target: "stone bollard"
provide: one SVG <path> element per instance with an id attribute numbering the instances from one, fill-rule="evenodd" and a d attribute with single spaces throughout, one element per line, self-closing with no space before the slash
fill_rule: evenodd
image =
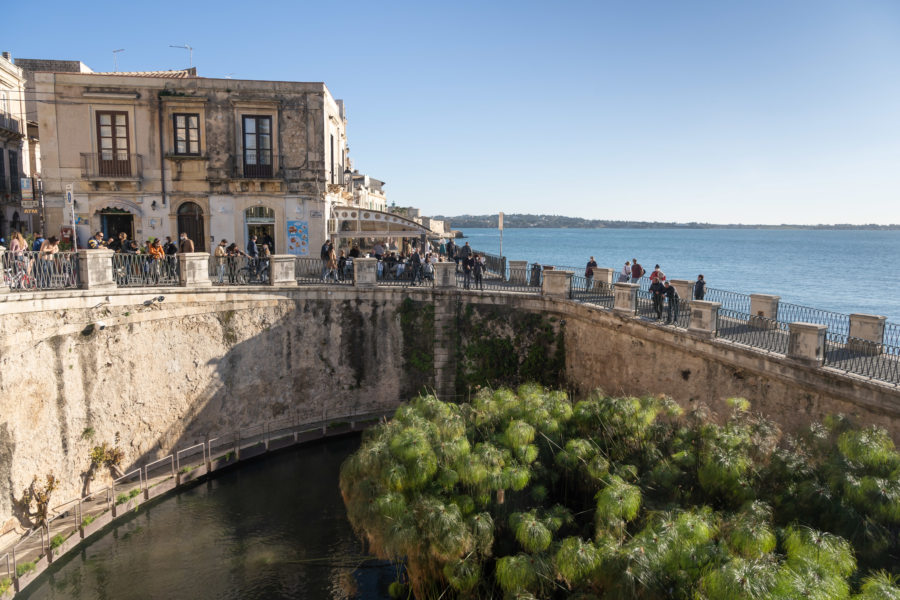
<path id="1" fill-rule="evenodd" d="M 178 261 L 179 273 L 179 287 L 208 287 L 212 285 L 212 280 L 209 274 L 209 260 L 210 254 L 206 252 L 196 252 L 192 253 L 180 253 L 176 255 Z"/>
<path id="2" fill-rule="evenodd" d="M 693 300 L 693 282 L 689 280 L 671 279 L 670 284 L 675 288 L 683 307 L 685 305 Z"/>
<path id="3" fill-rule="evenodd" d="M 296 258 L 292 255 L 271 255 L 269 261 L 269 284 L 275 286 L 297 286 L 296 271 Z"/>
<path id="4" fill-rule="evenodd" d="M 508 262 L 509 266 L 509 282 L 518 285 L 526 285 L 528 280 L 528 262 L 521 260 L 511 260 Z"/>
<path id="5" fill-rule="evenodd" d="M 454 289 L 457 287 L 456 274 L 455 268 L 456 268 L 455 262 L 438 262 L 434 264 L 434 275 L 435 279 L 434 283 L 434 287 L 438 289 Z"/>
<path id="6" fill-rule="evenodd" d="M 636 312 L 637 293 L 640 287 L 639 284 L 623 283 L 614 283 L 614 311 L 622 315 L 629 316 L 634 316 Z"/>
<path id="7" fill-rule="evenodd" d="M 378 260 L 375 258 L 357 258 L 353 260 L 354 270 L 354 286 L 368 288 L 375 287 L 377 283 L 377 264 Z"/>
<path id="8" fill-rule="evenodd" d="M 751 315 L 748 325 L 758 329 L 774 329 L 777 318 L 780 296 L 761 294 L 750 294 L 751 304 L 750 309 Z"/>
<path id="9" fill-rule="evenodd" d="M 575 274 L 571 271 L 549 270 L 545 269 L 543 274 L 542 295 L 550 297 L 568 299 L 570 296 L 571 277 Z"/>
<path id="10" fill-rule="evenodd" d="M 717 333 L 717 319 L 718 313 L 721 303 L 708 301 L 694 300 L 690 302 L 690 320 L 688 332 L 707 338 L 714 338 Z"/>
<path id="11" fill-rule="evenodd" d="M 882 316 L 863 314 L 851 314 L 850 318 L 848 348 L 853 351 L 868 355 L 881 355 L 884 335 L 886 317 Z"/>
<path id="12" fill-rule="evenodd" d="M 611 291 L 616 271 L 614 268 L 593 268 L 594 273 L 593 284 L 593 289 L 590 291 L 595 291 L 601 293 L 606 293 Z"/>
<path id="13" fill-rule="evenodd" d="M 788 357 L 813 366 L 821 366 L 824 360 L 825 348 L 826 325 L 809 323 L 795 322 L 789 324 L 789 332 Z"/>
<path id="14" fill-rule="evenodd" d="M 5 272 L 6 264 L 4 254 L 6 250 L 4 246 L 0 246 L 0 266 Z M 0 294 L 4 294 L 9 292 L 9 285 L 5 281 L 5 276 L 0 282 Z"/>
<path id="15" fill-rule="evenodd" d="M 80 288 L 93 290 L 104 289 L 113 289 L 117 287 L 113 270 L 112 258 L 115 253 L 111 250 L 103 248 L 96 249 L 81 249 L 77 251 L 79 274 Z"/>

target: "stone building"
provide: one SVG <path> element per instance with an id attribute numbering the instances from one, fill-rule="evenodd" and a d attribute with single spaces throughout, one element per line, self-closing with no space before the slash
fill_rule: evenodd
<path id="1" fill-rule="evenodd" d="M 37 103 L 44 161 L 42 175 L 49 232 L 75 223 L 80 244 L 99 229 L 108 237 L 123 231 L 137 240 L 188 233 L 198 251 L 207 251 L 222 238 L 244 245 L 251 234 L 274 241 L 274 252 L 317 256 L 323 238 L 348 228 L 333 215 L 335 206 L 353 206 L 344 172 L 349 169 L 344 105 L 321 83 L 213 79 L 197 77 L 195 70 L 131 73 L 34 73 L 37 97 L 55 100 Z M 73 190 L 73 204 L 66 204 L 67 185 Z"/>
<path id="2" fill-rule="evenodd" d="M 25 75 L 22 69 L 14 64 L 8 52 L 3 52 L 0 58 L 0 237 L 7 237 L 11 229 L 31 231 L 39 226 L 38 212 L 32 199 L 34 195 L 31 177 L 33 170 L 33 164 L 29 157 L 34 145 L 28 135 L 28 121 L 26 117 L 25 92 Z M 23 191 L 25 195 L 25 206 L 22 205 Z M 22 183 L 25 179 L 24 190 Z"/>

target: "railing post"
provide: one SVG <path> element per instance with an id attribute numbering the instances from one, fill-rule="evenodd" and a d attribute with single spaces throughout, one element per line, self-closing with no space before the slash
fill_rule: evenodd
<path id="1" fill-rule="evenodd" d="M 438 262 L 433 264 L 435 278 L 434 287 L 438 289 L 454 289 L 457 287 L 455 267 L 456 266 L 454 262 Z"/>
<path id="2" fill-rule="evenodd" d="M 353 261 L 354 287 L 371 288 L 376 286 L 377 280 L 377 258 L 355 258 Z"/>
<path id="3" fill-rule="evenodd" d="M 557 298 L 569 298 L 570 294 L 571 280 L 574 274 L 572 271 L 545 270 L 543 276 L 542 295 Z"/>
<path id="4" fill-rule="evenodd" d="M 766 329 L 773 328 L 778 314 L 778 307 L 780 296 L 761 294 L 750 294 L 750 307 L 751 315 L 749 322 L 749 326 L 759 329 Z"/>
<path id="5" fill-rule="evenodd" d="M 795 322 L 789 324 L 789 334 L 788 357 L 803 362 L 812 366 L 821 366 L 824 360 L 825 346 L 825 341 L 827 326 L 822 324 Z"/>
<path id="6" fill-rule="evenodd" d="M 104 289 L 112 289 L 117 288 L 113 270 L 112 258 L 114 254 L 113 250 L 98 248 L 100 249 L 81 249 L 77 251 L 80 283 L 80 288 L 93 290 Z"/>
<path id="7" fill-rule="evenodd" d="M 692 301 L 693 295 L 693 282 L 689 280 L 671 279 L 670 283 L 675 289 L 680 299 L 681 304 L 683 306 Z"/>
<path id="8" fill-rule="evenodd" d="M 269 284 L 273 286 L 297 286 L 296 271 L 295 267 L 296 263 L 296 258 L 292 255 L 272 255 L 269 259 Z"/>
<path id="9" fill-rule="evenodd" d="M 850 317 L 848 348 L 853 351 L 859 352 L 868 355 L 880 355 L 882 351 L 882 345 L 884 341 L 884 336 L 886 317 L 882 316 L 853 313 Z"/>
<path id="10" fill-rule="evenodd" d="M 179 287 L 210 287 L 212 284 L 212 280 L 209 274 L 209 253 L 203 252 L 195 252 L 193 253 L 180 253 L 175 256 L 177 256 L 179 271 Z"/>
<path id="11" fill-rule="evenodd" d="M 509 283 L 519 285 L 526 285 L 528 282 L 528 262 L 523 260 L 508 260 L 509 268 Z"/>
<path id="12" fill-rule="evenodd" d="M 636 312 L 637 302 L 637 293 L 640 287 L 639 284 L 625 283 L 614 283 L 614 311 L 625 316 L 634 316 Z"/>
<path id="13" fill-rule="evenodd" d="M 708 338 L 716 337 L 717 331 L 718 311 L 722 303 L 698 300 L 690 301 L 690 320 L 688 330 L 691 333 Z"/>
<path id="14" fill-rule="evenodd" d="M 595 267 L 593 270 L 593 282 L 592 289 L 587 291 L 594 291 L 605 292 L 611 290 L 616 273 L 616 269 L 609 268 Z"/>

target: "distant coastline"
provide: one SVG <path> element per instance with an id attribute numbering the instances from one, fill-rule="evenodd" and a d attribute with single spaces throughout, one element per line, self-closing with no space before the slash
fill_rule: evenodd
<path id="1" fill-rule="evenodd" d="M 684 223 L 672 222 L 620 221 L 582 218 L 553 215 L 504 214 L 504 228 L 560 228 L 583 229 L 759 229 L 835 230 L 900 230 L 900 224 L 890 224 L 886 225 L 870 224 L 857 225 L 849 224 L 821 224 L 813 225 L 791 224 L 770 225 L 760 224 L 717 224 L 693 222 Z M 434 218 L 449 221 L 451 227 L 455 230 L 470 228 L 496 228 L 498 224 L 498 214 L 484 215 L 434 216 Z"/>

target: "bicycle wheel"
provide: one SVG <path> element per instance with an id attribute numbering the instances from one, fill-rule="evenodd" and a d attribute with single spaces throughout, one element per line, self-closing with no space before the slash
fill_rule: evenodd
<path id="1" fill-rule="evenodd" d="M 251 277 L 250 269 L 247 267 L 242 267 L 236 274 L 236 283 L 240 285 L 245 285 L 250 281 Z"/>

